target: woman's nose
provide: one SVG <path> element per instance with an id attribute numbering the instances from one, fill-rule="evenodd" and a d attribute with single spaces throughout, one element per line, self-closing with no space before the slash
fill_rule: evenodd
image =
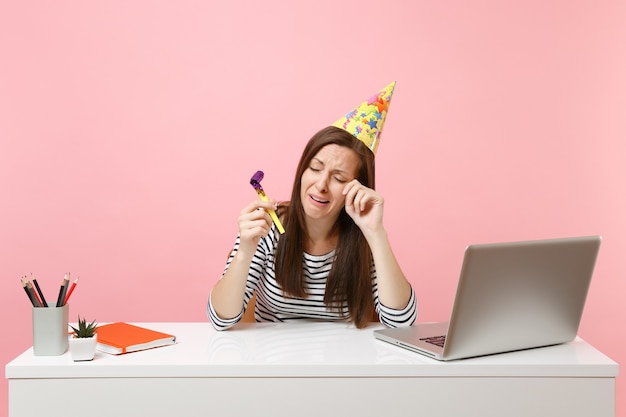
<path id="1" fill-rule="evenodd" d="M 317 182 L 316 184 L 316 188 L 321 192 L 326 192 L 327 190 L 327 181 L 326 177 L 322 176 Z"/>

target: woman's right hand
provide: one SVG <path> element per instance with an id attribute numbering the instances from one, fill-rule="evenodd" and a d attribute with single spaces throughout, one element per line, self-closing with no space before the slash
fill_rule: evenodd
<path id="1" fill-rule="evenodd" d="M 272 224 L 272 220 L 267 210 L 276 210 L 276 203 L 272 201 L 254 200 L 242 209 L 238 218 L 238 222 L 240 237 L 240 246 L 239 250 L 246 249 L 250 250 L 254 253 L 260 239 L 268 235 Z"/>

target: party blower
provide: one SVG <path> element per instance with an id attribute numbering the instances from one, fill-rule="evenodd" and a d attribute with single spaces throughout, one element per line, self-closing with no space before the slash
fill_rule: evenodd
<path id="1" fill-rule="evenodd" d="M 257 171 L 250 180 L 250 183 L 255 190 L 259 196 L 263 201 L 269 201 L 260 183 L 264 176 L 263 171 Z M 275 211 L 273 210 L 267 210 L 279 231 L 282 235 L 285 231 L 284 228 L 279 219 Z"/>

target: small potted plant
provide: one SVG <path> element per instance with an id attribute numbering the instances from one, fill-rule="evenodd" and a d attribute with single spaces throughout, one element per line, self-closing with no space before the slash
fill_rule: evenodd
<path id="1" fill-rule="evenodd" d="M 78 315 L 78 327 L 70 326 L 74 332 L 69 341 L 70 353 L 74 361 L 89 361 L 94 358 L 97 345 L 97 335 L 96 331 L 97 327 L 95 320 L 88 324 L 85 318 L 81 319 Z"/>

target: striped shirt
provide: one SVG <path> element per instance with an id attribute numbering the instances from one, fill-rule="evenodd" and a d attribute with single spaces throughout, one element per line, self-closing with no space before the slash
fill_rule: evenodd
<path id="1" fill-rule="evenodd" d="M 327 306 L 324 302 L 324 296 L 327 278 L 331 269 L 335 254 L 334 250 L 324 255 L 317 256 L 304 253 L 303 265 L 308 295 L 304 298 L 286 296 L 276 281 L 274 263 L 279 235 L 274 225 L 272 230 L 268 236 L 260 240 L 249 269 L 244 298 L 244 304 L 239 315 L 231 319 L 222 319 L 215 313 L 210 296 L 207 308 L 207 314 L 214 327 L 218 330 L 228 329 L 240 321 L 252 296 L 256 292 L 255 318 L 257 322 L 279 322 L 291 320 L 308 319 L 331 321 L 346 321 L 350 314 L 346 302 L 340 308 Z M 412 288 L 410 299 L 406 307 L 399 310 L 386 307 L 379 302 L 375 267 L 372 266 L 372 291 L 375 309 L 381 323 L 389 327 L 401 327 L 413 324 L 417 316 L 417 304 L 415 294 Z M 223 273 L 227 271 L 239 247 L 240 237 L 238 236 Z"/>

